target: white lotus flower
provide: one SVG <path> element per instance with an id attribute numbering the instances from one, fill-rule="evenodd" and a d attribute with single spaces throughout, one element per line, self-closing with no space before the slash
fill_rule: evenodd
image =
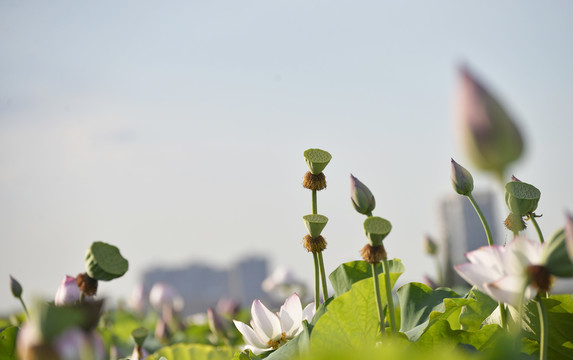
<path id="1" fill-rule="evenodd" d="M 76 278 L 71 276 L 66 275 L 63 279 L 58 288 L 55 297 L 54 302 L 56 306 L 71 305 L 79 301 L 81 296 L 81 291 L 76 283 Z"/>
<path id="2" fill-rule="evenodd" d="M 552 286 L 555 279 L 548 271 L 542 262 L 543 244 L 522 236 L 514 238 L 507 246 L 488 246 L 466 253 L 466 256 L 470 262 L 455 266 L 455 269 L 462 278 L 496 300 L 515 306 L 519 305 L 523 293 L 526 301 L 535 296 L 538 291 L 548 291 Z M 554 292 L 571 292 L 571 281 L 560 283 L 553 287 Z"/>
<path id="3" fill-rule="evenodd" d="M 252 319 L 249 326 L 239 321 L 234 320 L 235 325 L 244 337 L 247 347 L 257 354 L 266 351 L 276 349 L 303 331 L 302 321 L 306 320 L 310 322 L 314 314 L 314 303 L 311 303 L 303 309 L 298 295 L 296 293 L 287 298 L 277 314 L 272 312 L 258 300 L 254 300 L 251 309 Z"/>

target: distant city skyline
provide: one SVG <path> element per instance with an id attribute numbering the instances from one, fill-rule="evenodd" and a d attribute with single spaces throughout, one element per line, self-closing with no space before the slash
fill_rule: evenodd
<path id="1" fill-rule="evenodd" d="M 517 177 L 541 189 L 539 224 L 547 237 L 564 223 L 563 210 L 573 210 L 573 168 L 566 162 L 573 126 L 573 46 L 568 46 L 573 32 L 573 2 L 559 0 L 549 4 L 517 1 L 466 3 L 449 0 L 426 2 L 368 1 L 357 3 L 338 1 L 184 1 L 59 2 L 3 0 L 0 5 L 0 277 L 5 282 L 0 294 L 0 314 L 20 308 L 8 290 L 9 273 L 21 282 L 27 302 L 37 294 L 51 300 L 63 276 L 83 273 L 85 251 L 94 240 L 117 245 L 131 266 L 124 277 L 99 285 L 100 296 L 127 297 L 149 267 L 201 263 L 224 269 L 242 257 L 264 256 L 271 272 L 277 266 L 291 267 L 297 277 L 312 285 L 313 257 L 300 245 L 306 230 L 301 217 L 311 212 L 311 197 L 301 184 L 306 167 L 302 154 L 307 148 L 322 148 L 334 156 L 325 171 L 328 188 L 318 193 L 318 211 L 330 219 L 323 233 L 328 245 L 323 257 L 328 274 L 342 263 L 360 259 L 359 251 L 367 241 L 362 228 L 364 217 L 353 210 L 349 197 L 350 172 L 368 186 L 377 198 L 374 214 L 388 219 L 394 227 L 384 242 L 390 258 L 401 258 L 407 269 L 400 281 L 422 281 L 424 273 L 433 273 L 434 265 L 422 250 L 424 234 L 440 235 L 439 202 L 452 191 L 449 181 L 451 156 L 473 173 L 476 191 L 493 191 L 500 224 L 504 219 L 502 186 L 487 174 L 480 173 L 467 159 L 454 128 L 453 110 L 459 63 L 466 63 L 504 103 L 525 135 L 526 153 L 511 169 Z"/>

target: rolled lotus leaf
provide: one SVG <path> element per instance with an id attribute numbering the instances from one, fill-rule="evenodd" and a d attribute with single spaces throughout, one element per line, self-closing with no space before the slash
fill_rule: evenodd
<path id="1" fill-rule="evenodd" d="M 548 240 L 544 247 L 540 262 L 548 269 L 551 274 L 560 277 L 573 277 L 573 263 L 568 254 L 566 247 L 566 237 L 564 229 L 560 229 Z"/>
<path id="2" fill-rule="evenodd" d="M 119 249 L 112 245 L 102 242 L 94 242 L 87 251 L 85 260 L 86 264 L 86 269 L 89 276 L 97 280 L 108 281 L 120 277 L 126 273 L 128 269 L 128 262 L 120 253 Z"/>
<path id="3" fill-rule="evenodd" d="M 512 181 L 505 185 L 505 201 L 510 211 L 514 214 L 522 216 L 526 216 L 536 210 L 540 197 L 541 193 L 535 186 L 522 182 L 516 182 Z"/>
<path id="4" fill-rule="evenodd" d="M 392 228 L 391 223 L 387 220 L 380 217 L 371 216 L 366 219 L 363 224 L 365 232 L 372 246 L 377 246 L 381 244 L 384 239 L 390 232 Z"/>
<path id="5" fill-rule="evenodd" d="M 319 236 L 326 225 L 329 219 L 325 216 L 316 214 L 308 215 L 303 216 L 303 219 L 311 237 L 315 238 Z"/>
<path id="6" fill-rule="evenodd" d="M 307 149 L 303 154 L 307 164 L 310 171 L 313 175 L 317 175 L 323 172 L 323 171 L 330 161 L 332 157 L 331 154 L 326 151 L 319 149 Z"/>

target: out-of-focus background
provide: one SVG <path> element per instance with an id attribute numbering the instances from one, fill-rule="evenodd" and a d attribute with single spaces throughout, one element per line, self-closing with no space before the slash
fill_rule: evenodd
<path id="1" fill-rule="evenodd" d="M 402 281 L 422 281 L 424 274 L 435 276 L 434 262 L 423 253 L 422 240 L 426 232 L 440 240 L 448 226 L 440 209 L 454 195 L 449 180 L 451 156 L 474 173 L 476 190 L 493 192 L 498 242 L 509 238 L 500 226 L 505 216 L 500 183 L 471 166 L 456 136 L 452 109 L 459 65 L 466 62 L 506 105 L 524 134 L 527 153 L 511 170 L 518 177 L 542 190 L 539 224 L 547 236 L 564 223 L 563 210 L 573 208 L 573 170 L 570 159 L 573 128 L 573 4 L 569 1 L 536 2 L 382 1 L 103 1 L 94 2 L 1 0 L 0 5 L 0 273 L 0 313 L 20 308 L 9 292 L 8 273 L 22 282 L 26 300 L 36 295 L 52 298 L 63 276 L 84 272 L 84 253 L 93 240 L 116 244 L 130 263 L 129 272 L 120 279 L 99 285 L 101 295 L 124 299 L 152 268 L 175 270 L 194 265 L 225 272 L 251 256 L 266 260 L 260 269 L 290 268 L 301 281 L 312 283 L 312 258 L 300 243 L 306 232 L 301 216 L 311 212 L 311 193 L 300 185 L 307 169 L 302 154 L 306 148 L 322 148 L 334 156 L 325 171 L 329 187 L 318 195 L 318 211 L 331 219 L 323 232 L 329 244 L 324 256 L 327 273 L 343 262 L 359 259 L 359 249 L 367 242 L 362 229 L 363 216 L 355 212 L 349 201 L 349 176 L 351 172 L 371 188 L 378 202 L 374 214 L 391 220 L 394 229 L 385 242 L 389 256 L 402 259 L 407 269 Z M 201 293 L 201 287 L 185 291 Z"/>

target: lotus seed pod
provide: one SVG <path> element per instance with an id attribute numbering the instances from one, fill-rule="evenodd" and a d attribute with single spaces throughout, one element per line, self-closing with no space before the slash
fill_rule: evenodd
<path id="1" fill-rule="evenodd" d="M 457 96 L 456 120 L 466 151 L 474 165 L 481 169 L 493 172 L 503 180 L 503 174 L 508 165 L 520 157 L 523 150 L 523 140 L 519 130 L 512 119 L 503 107 L 465 66 L 460 71 L 460 84 Z"/>
<path id="2" fill-rule="evenodd" d="M 508 207 L 511 212 L 516 215 L 525 216 L 532 213 L 536 210 L 541 195 L 539 190 L 532 185 L 522 182 L 510 182 L 505 185 L 505 200 Z"/>
<path id="3" fill-rule="evenodd" d="M 350 177 L 350 188 L 351 200 L 354 207 L 356 211 L 362 214 L 370 216 L 375 207 L 375 199 L 368 187 L 351 174 Z"/>
<path id="4" fill-rule="evenodd" d="M 120 253 L 118 248 L 112 245 L 102 242 L 94 242 L 87 251 L 85 260 L 87 273 L 91 277 L 97 280 L 108 281 L 120 277 L 126 273 L 128 269 L 128 262 Z"/>
<path id="5" fill-rule="evenodd" d="M 458 194 L 463 195 L 470 195 L 472 192 L 474 187 L 473 182 L 473 178 L 469 171 L 459 164 L 452 159 L 451 160 L 451 172 L 450 176 L 452 185 L 454 189 Z"/>
<path id="6" fill-rule="evenodd" d="M 135 329 L 131 332 L 131 336 L 135 343 L 137 347 L 141 347 L 145 341 L 147 337 L 149 332 L 148 331 L 145 327 L 140 327 Z"/>
<path id="7" fill-rule="evenodd" d="M 385 219 L 378 217 L 371 216 L 366 219 L 363 224 L 366 235 L 369 239 L 370 243 L 373 247 L 381 245 L 384 239 L 390 232 L 392 228 L 391 223 Z"/>
<path id="8" fill-rule="evenodd" d="M 320 149 L 307 149 L 303 154 L 307 164 L 310 171 L 313 175 L 317 175 L 323 172 L 323 171 L 330 161 L 332 157 L 330 153 Z"/>
<path id="9" fill-rule="evenodd" d="M 328 221 L 328 219 L 326 216 L 315 214 L 307 215 L 303 216 L 303 220 L 306 226 L 311 237 L 315 238 L 321 235 L 321 233 Z"/>
<path id="10" fill-rule="evenodd" d="M 560 229 L 545 243 L 541 257 L 540 263 L 546 267 L 551 274 L 560 277 L 573 277 L 573 262 L 569 256 L 566 247 L 566 235 L 564 229 Z"/>
<path id="11" fill-rule="evenodd" d="M 22 294 L 23 290 L 21 284 L 14 278 L 10 275 L 10 288 L 12 293 L 15 298 L 20 298 Z"/>

